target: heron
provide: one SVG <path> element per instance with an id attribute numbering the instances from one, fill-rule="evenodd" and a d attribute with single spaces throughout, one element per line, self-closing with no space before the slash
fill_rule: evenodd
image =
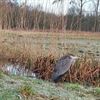
<path id="1" fill-rule="evenodd" d="M 61 57 L 57 62 L 54 68 L 53 74 L 52 75 L 52 79 L 54 82 L 58 82 L 58 81 L 70 68 L 70 67 L 74 65 L 76 61 L 79 57 L 71 55 L 66 55 L 62 57 Z"/>

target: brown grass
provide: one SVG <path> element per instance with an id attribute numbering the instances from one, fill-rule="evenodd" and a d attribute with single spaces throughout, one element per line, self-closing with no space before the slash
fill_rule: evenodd
<path id="1" fill-rule="evenodd" d="M 100 88 L 100 65 L 99 67 L 98 62 L 90 58 L 83 58 L 83 62 L 82 60 L 77 61 L 76 64 L 72 67 L 71 68 L 68 72 L 69 73 L 66 73 L 64 77 L 61 79 L 64 81 L 73 82 L 71 83 L 76 82 L 77 82 L 84 85 L 84 84 L 87 85 L 99 86 Z"/>
<path id="2" fill-rule="evenodd" d="M 68 34 L 51 34 L 45 33 L 45 34 L 37 32 L 37 34 L 32 32 L 27 32 L 19 31 L 21 32 L 7 31 L 0 31 L 0 59 L 5 59 L 13 63 L 19 63 L 22 65 L 24 65 L 24 67 L 29 69 L 35 72 L 36 73 L 38 73 L 38 77 L 45 80 L 50 80 L 51 78 L 52 73 L 54 69 L 54 65 L 55 65 L 57 59 L 58 59 L 63 55 L 69 53 L 71 53 L 68 51 L 73 49 L 73 51 L 70 51 L 72 52 L 76 50 L 75 48 L 78 48 L 77 45 L 71 44 L 66 45 L 65 43 L 63 47 L 60 47 L 62 49 L 59 49 L 57 43 L 60 40 L 57 40 L 58 38 L 63 39 L 67 38 L 76 39 L 89 39 L 98 40 L 100 39 L 100 35 L 96 34 L 98 33 L 90 34 L 92 35 L 86 33 L 86 35 L 84 32 L 80 34 L 80 33 L 76 35 L 76 33 Z M 69 82 L 73 82 L 73 83 L 77 82 L 81 84 L 85 84 L 89 85 L 100 86 L 100 66 L 99 62 L 94 59 L 95 58 L 91 56 L 87 57 L 89 56 L 80 55 L 82 56 L 80 60 L 78 60 L 74 66 L 63 76 L 61 80 L 62 82 L 66 81 Z M 53 37 L 49 39 L 51 44 L 48 50 L 44 50 L 42 47 L 42 40 L 40 41 L 38 38 L 43 39 L 41 38 L 44 37 Z M 37 45 L 34 46 L 33 40 L 37 38 L 38 40 L 36 41 L 37 43 Z M 41 44 L 38 44 L 39 42 Z M 88 47 L 88 45 L 85 46 Z M 62 46 L 62 44 L 60 45 Z M 76 55 L 76 52 L 75 53 Z"/>
<path id="3" fill-rule="evenodd" d="M 98 63 L 91 58 L 85 57 L 83 58 L 82 56 L 82 59 L 77 61 L 75 65 L 71 67 L 69 71 L 64 75 L 60 81 L 64 82 L 65 81 L 73 83 L 79 83 L 85 85 L 87 85 L 100 86 L 100 66 L 97 64 Z M 54 69 L 54 66 L 56 61 L 53 56 L 49 55 L 51 56 L 45 57 L 38 57 L 35 63 L 34 62 L 35 66 L 33 69 L 33 71 L 34 69 L 36 73 L 39 73 L 40 78 L 48 80 L 50 80 L 52 73 Z"/>
<path id="4" fill-rule="evenodd" d="M 86 85 L 99 86 L 100 88 L 100 66 L 97 61 L 92 59 L 92 57 L 83 57 L 77 61 L 74 66 L 72 66 L 68 72 L 64 75 L 60 81 L 63 82 L 79 83 L 80 84 Z M 8 59 L 14 63 L 20 63 L 22 66 L 23 64 L 26 69 L 29 69 L 36 73 L 38 78 L 45 80 L 51 80 L 51 76 L 53 72 L 55 64 L 56 64 L 56 60 L 58 59 L 55 59 L 55 57 L 51 55 L 47 56 L 40 56 L 33 60 L 29 58 L 29 57 L 25 55 L 20 55 L 22 56 L 18 56 L 20 57 L 16 59 L 17 58 L 14 58 Z"/>
<path id="5" fill-rule="evenodd" d="M 35 68 L 34 66 L 33 70 L 36 74 L 37 72 L 39 77 L 40 78 L 47 80 L 50 80 L 51 78 L 52 73 L 54 69 L 55 64 L 55 60 L 53 56 L 51 55 L 47 57 L 38 57 L 36 61 L 35 60 L 34 64 Z"/>

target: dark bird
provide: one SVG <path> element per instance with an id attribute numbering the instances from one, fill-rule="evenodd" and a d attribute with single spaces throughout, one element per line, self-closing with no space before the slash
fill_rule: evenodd
<path id="1" fill-rule="evenodd" d="M 52 75 L 52 79 L 55 83 L 56 82 L 69 70 L 71 66 L 73 66 L 75 62 L 78 58 L 78 57 L 70 55 L 66 55 L 62 57 L 57 61 L 55 68 L 54 66 L 54 71 Z"/>

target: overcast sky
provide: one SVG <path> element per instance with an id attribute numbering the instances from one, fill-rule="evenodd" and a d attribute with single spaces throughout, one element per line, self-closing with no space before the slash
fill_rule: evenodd
<path id="1" fill-rule="evenodd" d="M 53 4 L 52 3 L 54 0 L 27 0 L 27 4 L 32 6 L 36 6 L 40 4 L 42 7 L 44 11 L 54 12 L 54 13 L 59 14 L 59 13 L 62 13 L 62 11 L 63 11 L 64 14 L 66 14 L 67 11 L 68 11 L 68 8 L 70 5 L 69 5 L 68 0 L 64 0 L 64 2 L 63 2 L 63 6 L 61 6 L 61 2 Z M 90 11 L 93 10 L 93 5 L 91 3 L 88 3 L 87 5 L 84 6 L 84 8 L 86 11 Z M 21 3 L 25 2 L 25 0 L 18 0 Z M 61 9 L 61 8 L 63 8 Z M 62 9 L 64 9 L 62 10 Z"/>

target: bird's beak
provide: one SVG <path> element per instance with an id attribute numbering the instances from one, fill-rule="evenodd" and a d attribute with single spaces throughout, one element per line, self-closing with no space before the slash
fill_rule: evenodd
<path id="1" fill-rule="evenodd" d="M 80 58 L 76 56 L 74 59 L 78 59 Z"/>
<path id="2" fill-rule="evenodd" d="M 76 56 L 71 56 L 71 58 L 76 60 L 80 58 Z"/>

